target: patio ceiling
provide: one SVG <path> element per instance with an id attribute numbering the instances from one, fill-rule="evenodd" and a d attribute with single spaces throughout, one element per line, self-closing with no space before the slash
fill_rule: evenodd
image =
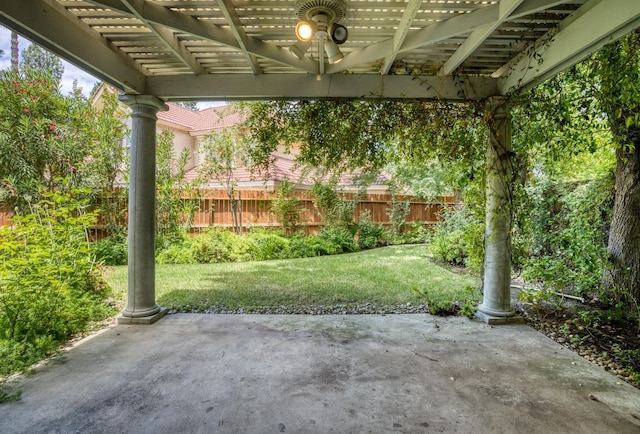
<path id="1" fill-rule="evenodd" d="M 349 29 L 348 41 L 339 47 L 344 54 L 343 62 L 332 64 L 318 61 L 318 49 L 312 47 L 300 61 L 288 52 L 288 47 L 296 42 L 294 0 L 5 0 L 0 5 L 0 23 L 46 47 L 95 76 L 128 93 L 153 95 L 166 99 L 222 100 L 280 98 L 296 99 L 325 98 L 418 98 L 475 99 L 507 94 L 517 88 L 531 86 L 578 62 L 601 47 L 640 26 L 640 0 L 348 0 L 346 18 L 341 22 Z"/>

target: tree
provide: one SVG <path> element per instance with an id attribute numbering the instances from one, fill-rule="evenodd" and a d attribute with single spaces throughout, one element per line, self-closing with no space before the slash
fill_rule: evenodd
<path id="1" fill-rule="evenodd" d="M 64 67 L 59 57 L 35 44 L 30 44 L 22 53 L 21 69 L 25 72 L 36 71 L 48 71 L 53 81 L 57 86 L 60 82 L 64 71 Z"/>
<path id="2" fill-rule="evenodd" d="M 160 242 L 167 238 L 169 242 L 176 239 L 180 239 L 182 229 L 192 224 L 195 211 L 195 206 L 192 200 L 196 192 L 186 180 L 186 169 L 190 156 L 188 149 L 184 148 L 180 155 L 175 156 L 173 150 L 174 133 L 169 130 L 163 130 L 158 136 L 156 146 L 156 225 Z"/>
<path id="3" fill-rule="evenodd" d="M 41 185 L 50 190 L 61 186 L 61 178 L 75 178 L 77 169 L 87 156 L 86 148 L 77 144 L 90 142 L 90 120 L 84 114 L 88 103 L 79 95 L 64 97 L 57 92 L 57 87 L 46 72 L 29 71 L 22 74 L 12 70 L 0 71 L 0 165 L 0 176 L 5 185 L 6 199 L 14 206 L 24 205 L 24 196 L 30 196 L 36 201 Z"/>
<path id="4" fill-rule="evenodd" d="M 619 298 L 629 297 L 636 307 L 640 302 L 640 31 L 636 31 L 625 38 L 607 46 L 593 58 L 591 66 L 592 77 L 596 84 L 593 89 L 610 125 L 611 131 L 617 143 L 615 177 L 615 195 L 608 247 L 610 268 L 603 278 L 603 285 L 615 291 Z"/>
<path id="5" fill-rule="evenodd" d="M 179 101 L 175 103 L 184 108 L 194 111 L 198 111 L 197 101 Z"/>
<path id="6" fill-rule="evenodd" d="M 276 190 L 276 196 L 271 203 L 270 211 L 275 217 L 277 221 L 281 224 L 284 235 L 291 235 L 297 230 L 301 220 L 301 213 L 307 210 L 303 205 L 301 200 L 294 195 L 295 189 L 295 184 L 285 180 L 279 184 Z"/>
<path id="7" fill-rule="evenodd" d="M 236 173 L 238 168 L 251 166 L 251 160 L 249 156 L 251 145 L 250 138 L 247 130 L 240 126 L 234 126 L 211 132 L 206 136 L 201 144 L 202 164 L 197 168 L 201 183 L 207 183 L 214 178 L 223 185 L 227 194 L 230 206 L 233 228 L 236 233 L 242 234 L 242 222 L 240 221 Z"/>
<path id="8" fill-rule="evenodd" d="M 432 158 L 438 158 L 443 161 L 475 161 L 484 159 L 486 130 L 483 124 L 482 105 L 475 103 L 454 103 L 439 101 L 366 100 L 362 101 L 324 100 L 296 102 L 278 101 L 252 103 L 247 124 L 256 142 L 252 157 L 256 163 L 267 164 L 271 153 L 277 150 L 283 143 L 286 147 L 298 142 L 300 148 L 299 161 L 314 167 L 323 167 L 339 172 L 354 168 L 363 168 L 373 171 L 379 170 L 391 161 L 425 161 Z"/>
<path id="9" fill-rule="evenodd" d="M 19 46 L 18 33 L 13 31 L 11 33 L 11 65 L 13 69 L 17 71 L 19 67 Z"/>

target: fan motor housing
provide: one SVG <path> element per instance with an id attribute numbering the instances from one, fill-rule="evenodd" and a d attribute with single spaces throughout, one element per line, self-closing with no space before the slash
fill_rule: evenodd
<path id="1" fill-rule="evenodd" d="M 342 0 L 298 0 L 294 6 L 294 11 L 297 17 L 301 20 L 312 20 L 313 17 L 318 14 L 326 14 L 329 22 L 340 22 L 346 15 L 346 1 Z"/>

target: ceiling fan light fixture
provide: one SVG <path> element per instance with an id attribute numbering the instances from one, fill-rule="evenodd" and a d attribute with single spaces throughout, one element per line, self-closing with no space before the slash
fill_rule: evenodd
<path id="1" fill-rule="evenodd" d="M 311 41 L 315 34 L 317 25 L 313 21 L 301 20 L 296 24 L 295 33 L 299 41 Z"/>
<path id="2" fill-rule="evenodd" d="M 338 45 L 344 44 L 348 38 L 348 31 L 346 27 L 340 24 L 332 23 L 329 30 L 329 34 L 333 42 Z"/>
<path id="3" fill-rule="evenodd" d="M 343 59 L 344 55 L 343 54 L 335 43 L 331 40 L 327 40 L 324 45 L 325 50 L 327 55 L 327 59 L 330 64 L 335 64 L 339 62 Z"/>
<path id="4" fill-rule="evenodd" d="M 312 43 L 311 39 L 306 41 L 298 41 L 293 45 L 289 47 L 289 52 L 295 57 L 301 61 L 304 56 L 304 55 L 308 50 Z"/>

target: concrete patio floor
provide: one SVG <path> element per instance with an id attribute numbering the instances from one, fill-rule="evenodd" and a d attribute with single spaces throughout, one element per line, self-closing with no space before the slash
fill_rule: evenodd
<path id="1" fill-rule="evenodd" d="M 115 325 L 80 343 L 66 354 L 62 362 L 49 364 L 12 385 L 23 391 L 22 401 L 0 404 L 0 433 L 352 433 L 640 433 L 640 392 L 528 327 L 521 325 L 491 327 L 465 318 L 444 318 L 422 315 L 305 316 L 177 314 L 168 316 L 151 326 Z"/>

